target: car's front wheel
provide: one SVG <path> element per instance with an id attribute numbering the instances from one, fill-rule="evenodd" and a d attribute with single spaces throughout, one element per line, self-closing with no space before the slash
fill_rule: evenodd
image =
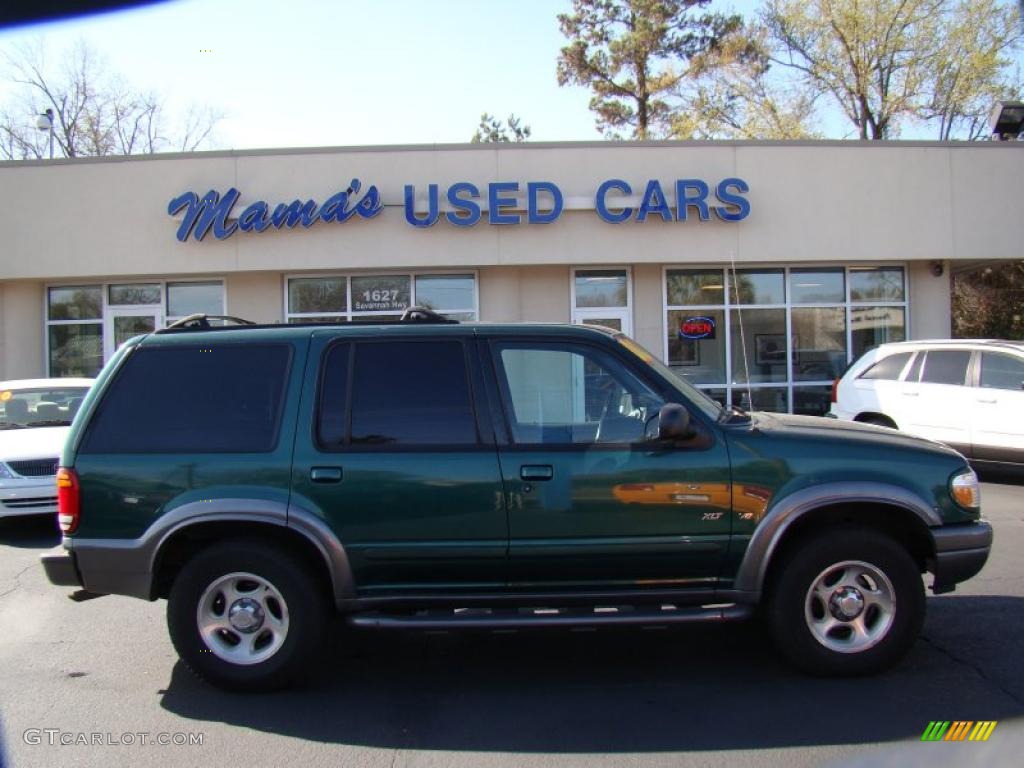
<path id="1" fill-rule="evenodd" d="M 907 551 L 889 536 L 870 530 L 844 528 L 804 540 L 795 550 L 790 550 L 789 558 L 770 587 L 768 615 L 779 650 L 797 667 L 812 674 L 841 675 L 870 674 L 890 667 L 907 652 L 922 629 L 925 611 L 924 587 L 917 565 Z"/>
<path id="2" fill-rule="evenodd" d="M 270 690 L 287 685 L 301 675 L 309 661 L 317 654 L 324 631 L 327 604 L 312 575 L 293 556 L 258 541 L 219 543 L 199 553 L 183 566 L 171 588 L 166 616 L 172 641 L 183 662 L 198 676 L 222 688 L 246 691 Z"/>

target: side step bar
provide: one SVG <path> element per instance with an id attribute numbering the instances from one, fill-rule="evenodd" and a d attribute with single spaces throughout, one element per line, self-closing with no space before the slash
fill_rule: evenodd
<path id="1" fill-rule="evenodd" d="M 522 608 L 517 610 L 478 608 L 463 608 L 444 610 L 426 610 L 408 614 L 369 612 L 353 614 L 348 617 L 349 624 L 360 628 L 442 630 L 475 629 L 494 630 L 551 627 L 658 626 L 667 624 L 721 622 L 742 620 L 752 616 L 753 607 L 748 605 L 723 605 L 692 607 L 678 607 L 671 604 L 651 607 L 604 606 L 587 609 L 571 608 Z"/>

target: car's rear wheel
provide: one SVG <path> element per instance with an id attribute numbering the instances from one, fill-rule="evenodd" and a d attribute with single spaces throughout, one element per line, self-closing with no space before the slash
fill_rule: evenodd
<path id="1" fill-rule="evenodd" d="M 259 541 L 217 544 L 201 552 L 183 566 L 171 588 L 166 615 L 173 644 L 185 664 L 200 677 L 219 687 L 243 691 L 273 690 L 296 680 L 319 650 L 327 611 L 326 600 L 311 574 L 296 559 Z"/>
<path id="2" fill-rule="evenodd" d="M 908 552 L 889 536 L 870 530 L 843 528 L 804 540 L 795 550 L 790 550 L 788 560 L 770 588 L 768 614 L 778 648 L 797 667 L 812 674 L 839 675 L 869 674 L 883 670 L 897 662 L 909 649 L 920 632 L 925 612 L 924 588 L 917 565 Z"/>

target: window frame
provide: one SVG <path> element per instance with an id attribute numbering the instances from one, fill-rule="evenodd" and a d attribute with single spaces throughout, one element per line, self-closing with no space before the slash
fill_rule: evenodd
<path id="1" fill-rule="evenodd" d="M 793 413 L 795 390 L 831 387 L 834 379 L 796 380 L 793 376 L 793 309 L 843 308 L 845 327 L 846 365 L 840 377 L 859 356 L 853 356 L 852 310 L 866 307 L 891 307 L 903 309 L 904 341 L 912 337 L 910 309 L 911 275 L 908 262 L 889 261 L 867 262 L 843 265 L 821 261 L 745 263 L 727 264 L 702 261 L 701 262 L 663 264 L 661 271 L 662 310 L 661 315 L 661 350 L 663 362 L 669 366 L 668 312 L 673 311 L 699 312 L 722 311 L 724 319 L 724 376 L 722 382 L 691 384 L 698 389 L 724 391 L 726 406 L 737 402 L 735 394 L 757 389 L 780 390 L 785 391 L 789 414 Z M 784 309 L 787 358 L 787 379 L 783 382 L 765 382 L 733 383 L 731 313 L 750 309 Z M 722 274 L 724 288 L 723 302 L 719 304 L 669 305 L 668 300 L 668 273 L 675 270 L 715 270 Z M 832 270 L 843 269 L 844 297 L 841 302 L 822 302 L 794 303 L 790 286 L 792 270 Z M 736 302 L 731 272 L 735 271 L 783 269 L 784 302 L 776 304 L 744 304 Z M 902 268 L 904 299 L 900 301 L 851 300 L 850 272 L 862 269 L 881 269 Z"/>
<path id="2" fill-rule="evenodd" d="M 121 309 L 144 310 L 153 310 L 162 320 L 164 328 L 184 316 L 170 316 L 167 311 L 167 284 L 196 283 L 220 283 L 223 314 L 230 315 L 227 298 L 227 281 L 225 276 L 204 276 L 147 278 L 142 277 L 105 280 L 99 282 L 78 280 L 44 283 L 44 299 L 42 308 L 43 324 L 43 350 L 47 376 L 55 377 L 51 367 L 50 326 L 91 324 L 100 326 L 101 355 L 104 366 L 117 350 L 108 346 L 108 324 L 112 322 L 111 310 Z M 66 288 L 70 287 L 99 287 L 101 291 L 100 317 L 94 319 L 72 320 L 50 320 L 49 315 L 50 288 Z M 109 302 L 109 291 L 111 286 L 137 284 L 142 285 L 159 284 L 162 299 L 159 304 L 113 304 Z"/>
<path id="3" fill-rule="evenodd" d="M 463 453 L 493 450 L 493 439 L 488 440 L 488 431 L 484 428 L 483 419 L 488 412 L 483 388 L 472 373 L 476 364 L 470 338 L 453 335 L 422 336 L 390 335 L 385 337 L 364 338 L 345 336 L 335 338 L 326 343 L 319 357 L 311 430 L 314 450 L 323 454 L 372 453 L 405 453 L 445 451 Z M 476 438 L 476 443 L 451 443 L 377 444 L 367 443 L 353 444 L 351 440 L 356 351 L 357 345 L 382 344 L 388 343 L 458 343 L 462 350 L 470 410 Z M 328 358 L 333 350 L 344 345 L 349 345 L 349 365 L 347 376 L 344 413 L 345 433 L 342 444 L 329 445 L 321 439 L 321 416 L 323 399 L 326 395 L 325 382 Z"/>
<path id="4" fill-rule="evenodd" d="M 445 276 L 449 277 L 468 276 L 473 277 L 473 295 L 474 307 L 439 310 L 441 315 L 458 314 L 472 314 L 474 319 L 465 322 L 477 322 L 480 316 L 480 278 L 478 269 L 454 269 L 405 270 L 361 270 L 337 272 L 287 273 L 282 276 L 282 297 L 283 320 L 284 324 L 313 321 L 317 318 L 332 318 L 339 322 L 357 322 L 376 317 L 386 320 L 400 313 L 396 311 L 353 311 L 352 292 L 352 277 L 408 277 L 410 281 L 410 306 L 417 306 L 416 285 L 416 278 L 420 276 Z M 289 301 L 289 282 L 294 279 L 319 279 L 335 278 L 345 279 L 346 301 L 346 310 L 342 312 L 291 312 Z"/>

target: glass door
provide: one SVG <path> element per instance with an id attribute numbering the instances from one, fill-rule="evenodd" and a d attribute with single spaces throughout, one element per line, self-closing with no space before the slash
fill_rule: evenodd
<path id="1" fill-rule="evenodd" d="M 630 272 L 625 268 L 599 269 L 587 269 L 577 268 L 573 270 L 572 291 L 572 320 L 574 324 L 598 325 L 623 332 L 632 337 L 631 285 Z"/>
<path id="2" fill-rule="evenodd" d="M 158 307 L 152 308 L 131 307 L 133 308 L 108 308 L 106 321 L 104 325 L 105 346 L 108 358 L 128 339 L 141 334 L 150 333 L 163 326 L 163 311 Z"/>

